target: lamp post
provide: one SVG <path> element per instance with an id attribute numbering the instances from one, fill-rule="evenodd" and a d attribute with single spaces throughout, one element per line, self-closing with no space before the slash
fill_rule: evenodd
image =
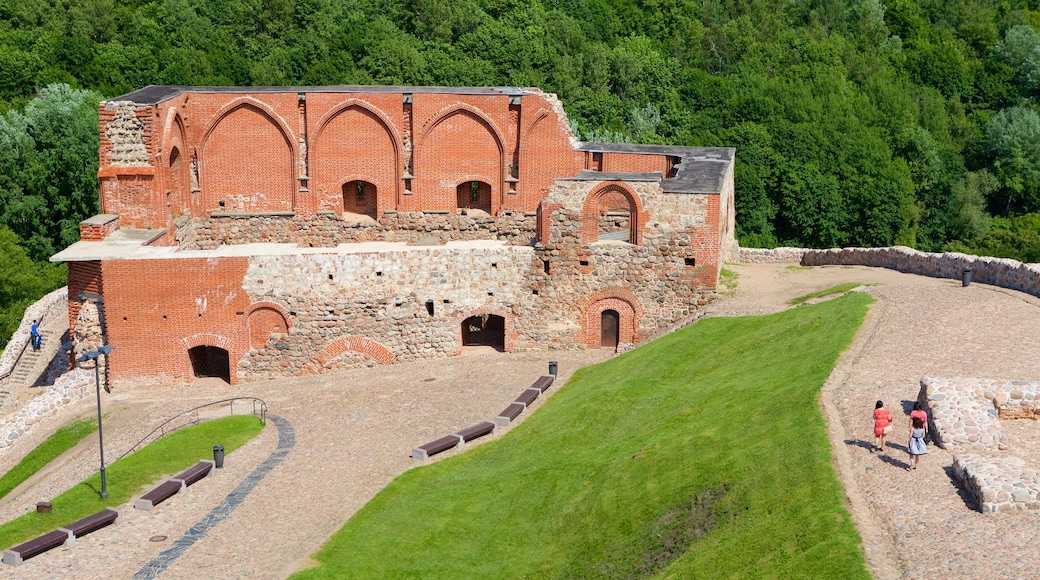
<path id="1" fill-rule="evenodd" d="M 99 360 L 101 356 L 106 356 L 107 362 L 107 355 L 115 349 L 112 346 L 102 345 L 95 350 L 87 351 L 77 358 L 77 362 L 84 362 L 88 360 L 93 360 L 95 364 L 95 375 L 97 402 L 99 437 L 100 459 L 101 490 L 100 495 L 102 499 L 108 499 L 103 443 L 102 418 L 100 391 Z"/>

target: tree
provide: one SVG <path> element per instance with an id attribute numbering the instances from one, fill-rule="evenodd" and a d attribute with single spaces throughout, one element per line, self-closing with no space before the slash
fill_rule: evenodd
<path id="1" fill-rule="evenodd" d="M 7 227 L 0 225 L 0 280 L 4 280 L 0 285 L 0 348 L 7 344 L 13 333 L 17 328 L 26 308 L 45 294 L 65 284 L 66 268 L 64 264 L 34 263 L 28 256 L 24 248 L 19 245 L 17 235 Z"/>
<path id="2" fill-rule="evenodd" d="M 17 232 L 34 261 L 43 261 L 64 247 L 78 240 L 79 222 L 97 213 L 99 195 L 97 178 L 99 137 L 98 126 L 98 104 L 101 96 L 90 91 L 74 90 L 63 84 L 47 86 L 25 108 L 24 112 L 10 111 L 0 117 L 0 223 Z"/>

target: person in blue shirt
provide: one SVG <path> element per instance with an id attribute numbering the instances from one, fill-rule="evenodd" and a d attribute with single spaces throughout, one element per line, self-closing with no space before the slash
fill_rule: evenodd
<path id="1" fill-rule="evenodd" d="M 34 351 L 39 351 L 41 347 L 42 343 L 38 322 L 34 319 L 31 326 L 30 330 L 31 338 L 31 344 Z"/>

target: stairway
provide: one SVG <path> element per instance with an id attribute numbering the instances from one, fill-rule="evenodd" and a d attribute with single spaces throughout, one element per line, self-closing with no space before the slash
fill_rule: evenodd
<path id="1" fill-rule="evenodd" d="M 42 338 L 40 351 L 35 351 L 27 344 L 23 353 L 9 376 L 4 380 L 0 382 L 0 414 L 2 414 L 4 405 L 12 392 L 20 388 L 31 387 L 44 371 L 60 347 L 60 336 L 56 336 L 53 331 L 40 328 L 40 333 Z"/>

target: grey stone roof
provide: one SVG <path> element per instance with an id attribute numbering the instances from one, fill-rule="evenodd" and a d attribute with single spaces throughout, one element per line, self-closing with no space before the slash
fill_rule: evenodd
<path id="1" fill-rule="evenodd" d="M 706 194 L 721 193 L 726 175 L 733 162 L 735 154 L 735 148 L 695 147 L 660 145 L 650 145 L 619 143 L 603 143 L 585 142 L 578 147 L 578 151 L 596 152 L 668 155 L 682 158 L 676 166 L 676 176 L 662 180 L 662 188 L 665 193 Z M 645 174 L 628 174 L 632 175 L 647 175 Z"/>
<path id="2" fill-rule="evenodd" d="M 114 102 L 128 101 L 141 105 L 154 105 L 186 92 L 191 93 L 254 93 L 363 93 L 386 94 L 446 93 L 472 95 L 497 95 L 520 96 L 535 93 L 516 87 L 447 87 L 356 85 L 280 87 L 263 86 L 249 87 L 213 86 L 181 86 L 151 85 L 130 93 L 107 100 Z"/>

